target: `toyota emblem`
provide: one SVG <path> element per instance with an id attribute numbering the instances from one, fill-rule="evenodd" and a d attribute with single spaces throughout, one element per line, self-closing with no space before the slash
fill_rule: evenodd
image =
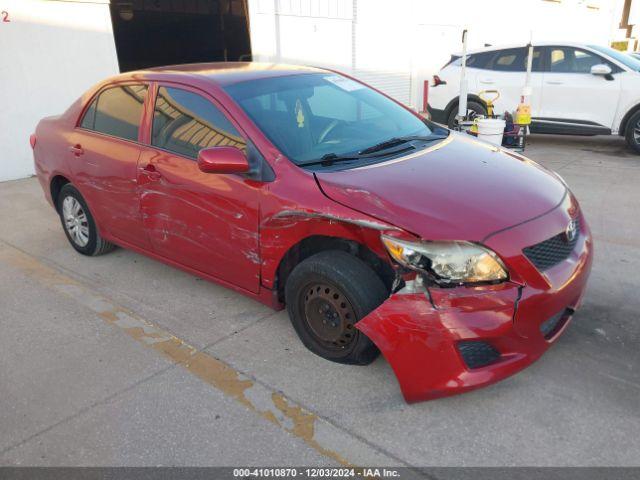
<path id="1" fill-rule="evenodd" d="M 578 233 L 577 221 L 573 218 L 568 224 L 566 228 L 565 233 L 566 240 L 569 244 L 570 243 L 575 240 L 576 237 Z"/>

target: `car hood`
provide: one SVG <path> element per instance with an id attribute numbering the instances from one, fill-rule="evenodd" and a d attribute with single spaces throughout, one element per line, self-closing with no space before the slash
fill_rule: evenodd
<path id="1" fill-rule="evenodd" d="M 427 239 L 440 239 L 481 241 L 490 234 L 510 227 L 549 212 L 560 204 L 566 192 L 565 184 L 553 173 L 523 156 L 495 147 L 462 134 L 451 133 L 447 139 L 426 149 L 395 159 L 377 164 L 344 171 L 328 172 L 317 172 L 316 177 L 323 192 L 332 200 Z"/>

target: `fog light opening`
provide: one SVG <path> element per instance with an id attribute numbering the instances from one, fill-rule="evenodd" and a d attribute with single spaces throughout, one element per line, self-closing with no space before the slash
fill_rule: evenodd
<path id="1" fill-rule="evenodd" d="M 500 352 L 493 346 L 487 342 L 478 340 L 474 340 L 472 341 L 461 341 L 457 343 L 457 347 L 464 362 L 468 369 L 475 369 L 484 367 L 495 363 L 499 361 L 501 356 Z"/>

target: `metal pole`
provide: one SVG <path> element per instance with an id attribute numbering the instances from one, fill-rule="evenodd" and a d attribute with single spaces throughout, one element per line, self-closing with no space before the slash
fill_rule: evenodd
<path id="1" fill-rule="evenodd" d="M 281 50 L 280 27 L 280 0 L 274 0 L 274 6 L 275 34 L 275 50 L 276 62 L 281 62 Z"/>
<path id="2" fill-rule="evenodd" d="M 533 46 L 530 42 L 527 47 L 528 47 L 528 56 L 526 74 L 525 86 L 529 87 L 531 83 L 532 61 L 533 63 Z"/>
<path id="3" fill-rule="evenodd" d="M 528 47 L 528 54 L 526 74 L 525 81 L 525 85 L 523 89 L 522 94 L 521 103 L 526 103 L 525 98 L 531 96 L 532 91 L 531 84 L 531 77 L 532 67 L 534 48 L 532 44 L 531 39 L 527 47 Z"/>
<path id="4" fill-rule="evenodd" d="M 466 77 L 467 44 L 467 36 L 468 30 L 464 28 L 462 36 L 463 49 L 462 54 L 462 60 L 460 78 L 460 92 L 457 119 L 459 123 L 465 119 L 467 114 L 467 99 L 468 87 Z"/>
<path id="5" fill-rule="evenodd" d="M 357 29 L 357 17 L 358 7 L 357 0 L 353 0 L 352 7 L 352 13 L 351 32 L 352 36 L 351 43 L 351 72 L 355 73 L 356 68 L 357 64 L 357 55 L 356 57 L 357 49 Z"/>

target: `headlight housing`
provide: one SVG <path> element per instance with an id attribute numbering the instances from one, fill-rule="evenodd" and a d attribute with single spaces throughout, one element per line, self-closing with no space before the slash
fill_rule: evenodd
<path id="1" fill-rule="evenodd" d="M 506 280 L 508 276 L 506 268 L 498 256 L 488 248 L 468 242 L 454 241 L 411 242 L 382 234 L 381 237 L 382 241 L 392 258 L 405 267 L 427 273 L 437 284 L 446 285 L 488 283 L 496 283 Z"/>

